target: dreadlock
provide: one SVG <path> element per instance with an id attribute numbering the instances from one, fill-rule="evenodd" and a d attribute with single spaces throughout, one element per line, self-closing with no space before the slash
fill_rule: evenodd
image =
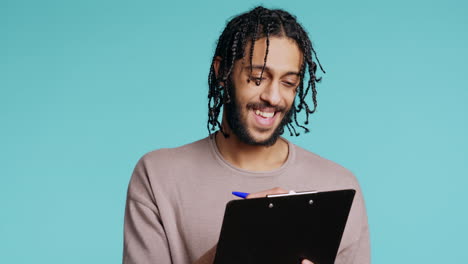
<path id="1" fill-rule="evenodd" d="M 209 109 L 207 126 L 209 134 L 217 128 L 226 136 L 227 135 L 223 129 L 218 119 L 222 106 L 231 101 L 230 94 L 232 88 L 230 76 L 236 60 L 244 58 L 247 43 L 251 42 L 249 60 L 251 73 L 252 71 L 252 61 L 255 41 L 264 37 L 266 38 L 266 50 L 262 70 L 259 79 L 255 81 L 256 85 L 260 85 L 260 81 L 265 68 L 269 49 L 269 40 L 271 36 L 282 37 L 287 37 L 294 40 L 297 44 L 303 55 L 303 60 L 300 72 L 300 82 L 297 88 L 298 95 L 298 99 L 291 108 L 291 117 L 287 122 L 286 126 L 291 136 L 301 134 L 296 131 L 295 125 L 301 128 L 306 132 L 310 132 L 308 128 L 298 122 L 297 114 L 304 110 L 306 115 L 305 125 L 309 124 L 309 115 L 315 112 L 317 107 L 316 94 L 317 96 L 316 84 L 322 80 L 316 77 L 317 63 L 324 74 L 325 72 L 322 67 L 306 31 L 297 21 L 295 17 L 286 11 L 279 9 L 272 10 L 259 6 L 230 20 L 219 38 L 217 45 L 211 64 L 208 80 L 209 89 L 208 100 L 208 109 Z M 218 56 L 222 58 L 217 75 L 215 74 L 214 63 Z M 313 107 L 311 109 L 305 98 L 311 92 Z M 307 83 L 304 89 L 305 75 L 307 71 L 308 75 Z"/>

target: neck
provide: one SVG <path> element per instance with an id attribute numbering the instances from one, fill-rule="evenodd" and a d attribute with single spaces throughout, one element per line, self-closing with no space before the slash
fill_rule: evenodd
<path id="1" fill-rule="evenodd" d="M 263 146 L 250 145 L 240 141 L 236 135 L 230 131 L 225 131 L 230 135 L 226 139 L 222 133 L 215 133 L 215 140 L 220 153 L 226 161 L 239 168 L 252 171 L 270 171 L 281 167 L 286 161 L 288 157 L 289 149 L 288 143 L 280 137 L 273 145 L 267 147 Z"/>

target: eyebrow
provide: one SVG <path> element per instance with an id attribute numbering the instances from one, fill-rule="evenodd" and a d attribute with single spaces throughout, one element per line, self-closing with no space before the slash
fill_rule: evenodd
<path id="1" fill-rule="evenodd" d="M 251 66 L 245 66 L 244 69 L 250 70 L 252 67 L 252 70 L 261 70 L 263 69 L 263 65 L 253 65 Z M 300 76 L 300 73 L 295 71 L 289 71 L 284 74 L 285 75 L 295 75 Z M 271 69 L 267 66 L 265 66 L 264 71 L 271 71 Z"/>

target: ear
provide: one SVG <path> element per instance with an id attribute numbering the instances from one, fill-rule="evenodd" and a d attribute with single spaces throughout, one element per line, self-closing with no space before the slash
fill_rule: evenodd
<path id="1" fill-rule="evenodd" d="M 216 78 L 218 79 L 219 71 L 220 66 L 222 59 L 220 56 L 216 56 L 213 62 L 213 66 L 215 73 Z M 220 82 L 220 85 L 224 85 L 224 83 L 222 82 Z"/>

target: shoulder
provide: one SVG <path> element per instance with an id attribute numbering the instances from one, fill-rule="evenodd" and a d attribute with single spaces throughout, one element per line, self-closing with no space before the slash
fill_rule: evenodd
<path id="1" fill-rule="evenodd" d="M 305 149 L 297 145 L 293 144 L 295 148 L 296 154 L 296 162 L 301 163 L 310 164 L 314 166 L 318 166 L 322 168 L 330 169 L 331 170 L 345 172 L 350 173 L 350 171 L 337 163 Z"/>
<path id="2" fill-rule="evenodd" d="M 189 168 L 193 168 L 207 162 L 213 156 L 210 140 L 208 137 L 182 146 L 171 148 L 165 148 L 154 150 L 143 155 L 136 165 L 136 170 L 144 170 L 145 174 L 151 177 L 157 175 L 160 180 L 171 175 L 175 172 Z"/>
<path id="3" fill-rule="evenodd" d="M 305 171 L 310 172 L 311 175 L 316 175 L 316 177 L 324 181 L 328 182 L 332 184 L 336 184 L 350 186 L 358 186 L 357 180 L 353 173 L 348 169 L 335 162 L 321 156 L 315 153 L 309 151 L 299 146 L 292 144 L 294 146 L 296 155 L 294 164 L 296 168 Z"/>
<path id="4" fill-rule="evenodd" d="M 135 166 L 130 182 L 129 188 L 129 192 L 133 196 L 139 196 L 144 193 L 151 194 L 152 197 L 156 188 L 160 188 L 177 182 L 178 178 L 184 175 L 184 173 L 178 173 L 178 172 L 190 169 L 197 165 L 202 164 L 203 160 L 207 158 L 210 154 L 210 143 L 208 137 L 200 140 L 179 147 L 171 148 L 165 148 L 159 149 L 146 153 L 140 158 Z"/>
<path id="5" fill-rule="evenodd" d="M 194 142 L 183 145 L 178 147 L 170 148 L 165 148 L 154 150 L 143 155 L 138 162 L 136 166 L 143 166 L 147 168 L 156 168 L 160 169 L 168 167 L 172 167 L 174 165 L 181 165 L 196 159 L 210 154 L 210 145 L 209 138 L 205 138 Z"/>

